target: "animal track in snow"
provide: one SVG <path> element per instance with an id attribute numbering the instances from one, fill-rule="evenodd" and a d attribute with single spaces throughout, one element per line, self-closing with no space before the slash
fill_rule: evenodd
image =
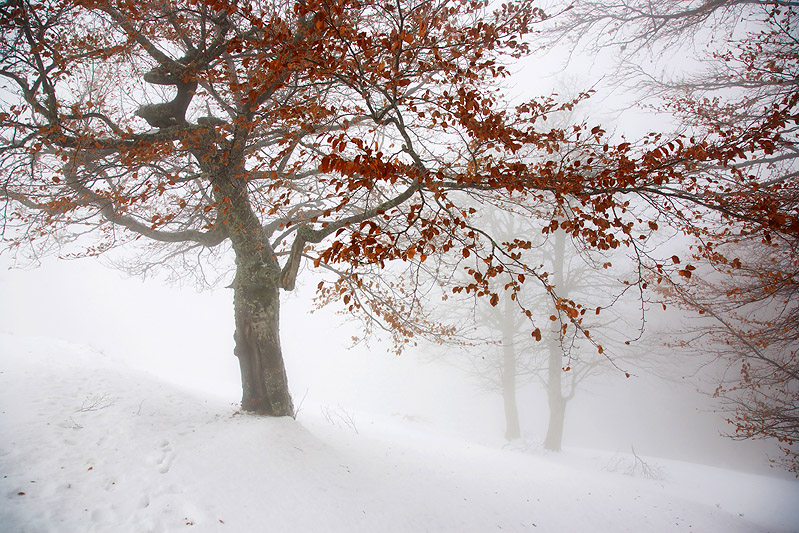
<path id="1" fill-rule="evenodd" d="M 161 474 L 166 474 L 170 469 L 172 462 L 174 459 L 174 453 L 170 441 L 165 439 L 160 443 L 159 450 L 160 455 L 157 461 L 158 469 Z"/>

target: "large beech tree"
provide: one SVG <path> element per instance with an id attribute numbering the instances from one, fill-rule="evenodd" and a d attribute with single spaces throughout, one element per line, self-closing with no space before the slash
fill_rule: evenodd
<path id="1" fill-rule="evenodd" d="M 467 291 L 497 304 L 496 279 L 512 297 L 522 283 L 535 281 L 554 298 L 557 313 L 579 328 L 585 307 L 559 296 L 548 272 L 523 262 L 519 251 L 532 245 L 524 236 L 504 241 L 493 239 L 470 206 L 524 209 L 597 249 L 630 248 L 641 288 L 645 287 L 644 266 L 690 275 L 690 264 L 667 265 L 647 256 L 640 243 L 664 221 L 676 222 L 683 231 L 703 233 L 702 218 L 712 216 L 753 231 L 796 232 L 796 213 L 783 211 L 768 183 L 734 172 L 724 182 L 687 172 L 708 160 L 721 165 L 766 148 L 774 130 L 770 121 L 735 138 L 716 141 L 649 136 L 638 144 L 606 142 L 601 127 L 547 128 L 546 116 L 573 105 L 543 98 L 508 107 L 499 88 L 509 62 L 526 54 L 536 26 L 548 17 L 530 1 L 510 2 L 493 10 L 487 2 L 432 0 L 365 2 L 350 0 L 247 1 L 11 0 L 0 5 L 0 73 L 3 107 L 0 117 L 0 170 L 4 238 L 10 247 L 32 246 L 49 250 L 58 235 L 95 234 L 99 240 L 85 251 L 93 254 L 138 238 L 163 247 L 164 257 L 190 262 L 190 252 L 229 246 L 235 258 L 234 298 L 236 355 L 241 363 L 244 410 L 271 415 L 293 414 L 279 338 L 279 290 L 293 290 L 301 263 L 336 274 L 333 281 L 319 285 L 322 299 L 340 299 L 349 310 L 391 330 L 399 345 L 416 335 L 443 336 L 453 329 L 427 320 L 422 306 L 430 278 L 446 290 Z M 452 268 L 468 267 L 469 281 L 447 286 Z M 540 340 L 542 331 L 532 322 L 531 334 Z"/>

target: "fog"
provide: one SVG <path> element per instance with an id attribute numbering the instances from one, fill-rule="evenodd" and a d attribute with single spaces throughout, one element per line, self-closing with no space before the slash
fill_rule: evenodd
<path id="1" fill-rule="evenodd" d="M 50 337 L 84 345 L 179 386 L 223 397 L 235 406 L 241 395 L 238 362 L 234 355 L 232 291 L 221 286 L 200 293 L 190 286 L 175 287 L 156 277 L 144 281 L 104 266 L 102 258 L 63 260 L 45 258 L 37 268 L 13 269 L 10 256 L 0 254 L 0 330 L 14 335 Z M 282 293 L 281 341 L 293 397 L 300 421 L 305 413 L 329 408 L 350 414 L 355 426 L 386 417 L 399 418 L 429 430 L 495 446 L 504 446 L 504 418 L 501 391 L 486 391 L 475 377 L 462 371 L 452 358 L 441 357 L 442 348 L 419 347 L 394 356 L 388 343 L 378 339 L 352 347 L 357 326 L 331 308 L 313 311 L 313 273 L 303 272 L 293 293 Z M 777 451 L 770 443 L 733 441 L 720 435 L 729 428 L 707 394 L 708 387 L 694 376 L 700 361 L 677 353 L 670 353 L 667 361 L 657 354 L 643 361 L 670 380 L 634 368 L 629 379 L 613 368 L 580 384 L 574 399 L 567 404 L 563 455 L 573 448 L 590 448 L 629 453 L 631 446 L 640 454 L 690 461 L 777 476 L 787 475 L 768 466 L 767 454 Z M 532 59 L 519 66 L 509 92 L 517 97 L 548 93 L 546 86 L 572 85 L 582 88 L 594 86 L 604 73 L 598 58 L 576 58 L 568 69 L 561 69 L 555 53 L 552 60 Z M 548 415 L 546 395 L 538 384 L 525 384 L 517 390 L 523 441 L 514 445 L 541 451 Z M 592 115 L 593 122 L 614 121 L 633 137 L 652 128 L 652 119 L 636 110 L 620 114 L 630 96 L 617 92 L 600 93 L 594 103 L 606 110 Z M 657 328 L 656 320 L 648 325 Z"/>
<path id="2" fill-rule="evenodd" d="M 223 397 L 233 405 L 241 399 L 238 364 L 233 352 L 232 292 L 222 287 L 200 293 L 190 287 L 171 287 L 158 278 L 141 281 L 104 266 L 95 258 L 66 261 L 48 257 L 38 269 L 10 269 L 9 256 L 3 256 L 0 285 L 3 301 L 0 311 L 0 330 L 14 335 L 51 337 L 83 345 L 184 388 Z M 304 413 L 326 411 L 347 413 L 357 426 L 386 418 L 400 418 L 423 429 L 494 446 L 503 446 L 504 420 L 501 392 L 484 390 L 478 380 L 441 357 L 441 349 L 418 348 L 397 356 L 389 352 L 390 345 L 377 339 L 366 345 L 351 346 L 356 325 L 330 308 L 312 312 L 313 278 L 309 275 L 294 293 L 282 294 L 281 339 L 292 391 L 301 421 Z M 780 476 L 785 474 L 768 467 L 766 453 L 774 449 L 759 442 L 735 442 L 720 436 L 726 426 L 706 395 L 698 393 L 694 378 L 681 379 L 695 371 L 696 361 L 671 353 L 671 382 L 636 369 L 630 379 L 614 369 L 581 383 L 575 397 L 567 406 L 563 453 L 568 457 L 569 449 L 588 448 L 627 453 L 633 446 L 638 453 Z M 521 386 L 518 393 L 523 440 L 514 445 L 540 451 L 548 418 L 545 392 L 535 384 Z M 47 391 L 31 391 L 45 396 Z"/>

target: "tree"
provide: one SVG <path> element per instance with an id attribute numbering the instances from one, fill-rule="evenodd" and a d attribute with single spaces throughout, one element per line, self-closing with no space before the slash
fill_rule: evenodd
<path id="1" fill-rule="evenodd" d="M 630 343 L 629 335 L 642 329 L 643 325 L 634 326 L 625 292 L 624 275 L 609 270 L 613 256 L 584 249 L 560 229 L 542 234 L 539 222 L 506 213 L 486 213 L 493 235 L 539 235 L 530 250 L 525 250 L 525 263 L 538 265 L 551 273 L 550 281 L 557 289 L 558 298 L 572 298 L 595 310 L 580 322 L 581 329 L 577 328 L 558 309 L 556 300 L 546 291 L 518 291 L 512 299 L 508 293 L 502 296 L 498 305 L 491 307 L 488 302 L 475 302 L 476 308 L 466 317 L 463 311 L 471 308 L 463 299 L 442 309 L 441 313 L 454 314 L 461 310 L 459 316 L 463 321 L 474 322 L 475 339 L 465 347 L 472 365 L 471 372 L 481 378 L 491 390 L 499 390 L 502 394 L 506 425 L 505 438 L 511 440 L 521 437 L 517 395 L 518 385 L 531 381 L 539 383 L 546 392 L 549 411 L 544 447 L 553 451 L 561 451 L 567 403 L 575 396 L 579 385 L 596 373 L 609 369 L 621 370 L 620 365 L 629 360 L 629 348 L 619 349 L 623 342 Z M 531 310 L 536 323 L 550 325 L 543 329 L 540 344 L 531 338 L 528 331 L 529 321 L 518 311 L 519 305 L 515 299 Z M 611 348 L 614 356 L 612 361 L 592 349 L 591 340 Z M 645 306 L 645 301 L 636 301 L 635 306 Z"/>
<path id="2" fill-rule="evenodd" d="M 799 332 L 799 304 L 797 300 L 797 261 L 796 248 L 787 250 L 782 246 L 765 249 L 759 240 L 737 243 L 733 249 L 742 258 L 740 266 L 724 268 L 705 268 L 701 275 L 694 276 L 690 284 L 670 284 L 662 289 L 669 300 L 693 313 L 693 327 L 681 333 L 679 345 L 683 351 L 698 353 L 705 365 L 710 357 L 721 367 L 718 383 L 712 394 L 720 403 L 734 429 L 727 434 L 734 439 L 774 439 L 784 454 L 772 461 L 799 475 L 799 450 L 796 445 L 799 440 Z"/>
<path id="3" fill-rule="evenodd" d="M 762 148 L 770 126 L 744 138 L 726 142 L 650 137 L 636 146 L 606 142 L 602 127 L 545 128 L 546 116 L 574 105 L 543 97 L 509 108 L 498 83 L 508 72 L 503 63 L 526 55 L 535 26 L 547 16 L 530 2 L 511 2 L 492 11 L 485 2 L 312 0 L 243 2 L 179 0 L 134 3 L 123 0 L 12 0 L 0 6 L 0 74 L 5 102 L 0 119 L 0 142 L 4 239 L 11 248 L 47 250 L 76 235 L 99 238 L 83 252 L 93 254 L 140 239 L 161 251 L 163 260 L 204 261 L 203 251 L 229 247 L 235 259 L 234 300 L 236 354 L 241 366 L 244 410 L 277 416 L 294 413 L 279 340 L 279 290 L 293 290 L 302 262 L 335 274 L 334 280 L 319 287 L 322 299 L 336 298 L 367 322 L 389 328 L 400 345 L 417 335 L 441 337 L 453 329 L 426 319 L 420 271 L 425 270 L 445 286 L 452 268 L 472 260 L 471 280 L 449 290 L 478 294 L 496 305 L 499 297 L 490 284 L 500 278 L 512 296 L 526 280 L 536 280 L 547 293 L 557 293 L 544 272 L 521 261 L 520 251 L 530 246 L 529 239 L 494 240 L 464 200 L 487 206 L 523 205 L 597 249 L 633 248 L 657 226 L 642 204 L 672 221 L 698 220 L 712 212 L 730 224 L 778 232 L 797 230 L 796 216 L 770 200 L 773 186 L 732 173 L 727 184 L 689 178 L 685 172 L 701 162 L 725 163 Z M 559 299 L 557 308 L 578 328 L 586 309 L 570 299 Z M 541 328 L 531 323 L 532 336 L 541 339 Z M 566 198 L 579 200 L 566 210 Z"/>
<path id="4" fill-rule="evenodd" d="M 799 213 L 799 89 L 798 16 L 796 2 L 760 0 L 650 3 L 633 0 L 612 3 L 583 1 L 564 19 L 559 32 L 574 35 L 602 35 L 596 46 L 617 46 L 625 60 L 620 70 L 625 82 L 634 81 L 647 97 L 660 99 L 660 107 L 676 118 L 680 127 L 697 135 L 719 139 L 751 138 L 761 149 L 720 166 L 714 162 L 700 165 L 693 171 L 723 181 L 731 171 L 754 182 L 773 185 L 771 192 L 785 213 Z M 696 259 L 702 257 L 701 275 L 666 283 L 664 290 L 670 300 L 696 314 L 695 325 L 683 346 L 717 358 L 724 364 L 714 394 L 728 413 L 733 438 L 776 438 L 784 452 L 784 466 L 799 474 L 799 417 L 799 340 L 795 333 L 799 328 L 796 298 L 799 275 L 799 251 L 795 228 L 787 232 L 736 230 L 716 226 L 712 242 L 704 242 L 706 233 L 697 231 Z M 697 57 L 694 70 L 674 76 L 663 73 L 656 62 L 645 69 L 641 58 L 687 38 L 696 38 L 707 52 Z M 702 34 L 716 37 L 702 40 Z"/>

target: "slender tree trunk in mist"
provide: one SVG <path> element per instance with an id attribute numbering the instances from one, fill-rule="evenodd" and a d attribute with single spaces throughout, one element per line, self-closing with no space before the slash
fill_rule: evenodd
<path id="1" fill-rule="evenodd" d="M 544 445 L 546 450 L 560 451 L 562 446 L 562 440 L 565 417 L 565 410 L 568 399 L 562 395 L 562 385 L 561 381 L 563 372 L 562 366 L 563 352 L 561 342 L 561 331 L 559 322 L 553 321 L 550 328 L 548 343 L 547 386 L 549 413 L 549 420 Z M 554 233 L 554 240 L 552 260 L 555 285 L 563 297 L 569 292 L 565 282 L 565 246 L 566 234 L 562 229 Z"/>
<path id="2" fill-rule="evenodd" d="M 561 451 L 562 445 L 562 440 L 565 418 L 565 409 L 567 404 L 567 400 L 561 396 L 559 397 L 550 394 L 548 398 L 549 410 L 549 421 L 546 436 L 544 442 L 544 448 L 553 451 Z"/>
<path id="3" fill-rule="evenodd" d="M 516 393 L 516 358 L 515 351 L 512 346 L 503 346 L 503 353 L 502 389 L 506 424 L 505 439 L 512 440 L 520 438 L 520 427 Z"/>
<path id="4" fill-rule="evenodd" d="M 561 380 L 563 371 L 561 366 L 562 362 L 562 352 L 557 331 L 549 340 L 548 373 L 547 391 L 548 395 L 549 418 L 547 431 L 544 443 L 545 450 L 560 451 L 562 447 L 562 440 L 565 418 L 565 410 L 568 399 L 563 396 Z"/>
<path id="5" fill-rule="evenodd" d="M 505 438 L 510 441 L 521 437 L 516 391 L 517 363 L 516 351 L 514 345 L 514 321 L 510 319 L 513 310 L 511 298 L 505 298 L 505 314 L 506 320 L 502 327 L 503 360 L 501 369 L 502 389 L 506 426 Z"/>

